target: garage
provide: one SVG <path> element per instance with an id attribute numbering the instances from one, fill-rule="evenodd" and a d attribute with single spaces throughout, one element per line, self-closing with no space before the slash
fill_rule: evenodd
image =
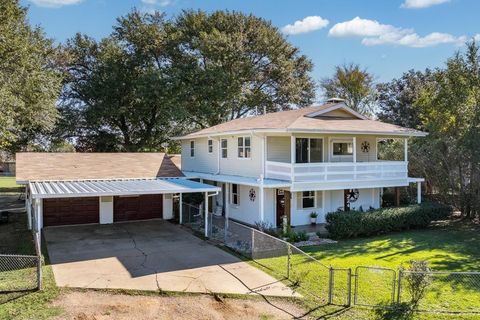
<path id="1" fill-rule="evenodd" d="M 43 204 L 43 212 L 44 226 L 74 225 L 79 224 L 99 223 L 99 197 L 85 197 L 83 198 L 58 198 L 44 199 Z"/>
<path id="2" fill-rule="evenodd" d="M 113 221 L 115 222 L 137 220 L 142 220 L 159 218 L 163 218 L 163 195 L 159 194 L 155 195 L 147 195 L 125 196 L 116 196 L 113 200 Z"/>

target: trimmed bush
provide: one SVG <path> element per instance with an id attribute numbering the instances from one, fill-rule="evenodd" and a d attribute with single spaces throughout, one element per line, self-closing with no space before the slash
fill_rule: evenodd
<path id="1" fill-rule="evenodd" d="M 334 212 L 326 214 L 326 229 L 328 230 L 330 237 L 337 239 L 353 238 L 363 236 L 369 236 L 383 234 L 395 231 L 424 228 L 428 226 L 432 221 L 446 219 L 452 212 L 451 207 L 437 203 L 425 203 L 418 205 L 412 205 L 404 207 L 386 208 L 378 209 L 365 212 L 354 211 L 344 212 Z"/>

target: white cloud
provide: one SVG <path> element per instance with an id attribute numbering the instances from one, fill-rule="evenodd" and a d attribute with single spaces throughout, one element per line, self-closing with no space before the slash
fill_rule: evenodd
<path id="1" fill-rule="evenodd" d="M 465 35 L 458 37 L 445 33 L 434 32 L 422 37 L 417 34 L 413 29 L 409 29 L 401 28 L 386 24 L 382 24 L 375 20 L 363 19 L 359 17 L 355 17 L 354 19 L 336 24 L 329 30 L 329 36 L 336 37 L 361 37 L 363 45 L 369 46 L 390 44 L 391 45 L 398 45 L 418 48 L 435 46 L 441 44 L 449 44 L 460 45 L 464 43 L 466 39 Z"/>
<path id="2" fill-rule="evenodd" d="M 282 33 L 293 35 L 297 34 L 306 33 L 326 27 L 329 23 L 329 21 L 319 16 L 309 16 L 301 20 L 296 21 L 292 24 L 288 24 L 282 28 Z"/>
<path id="3" fill-rule="evenodd" d="M 480 34 L 475 34 L 473 37 L 473 38 L 475 41 L 476 42 L 480 42 Z"/>
<path id="4" fill-rule="evenodd" d="M 84 0 L 28 0 L 38 6 L 44 7 L 57 8 L 67 5 L 74 5 L 79 3 L 83 1 Z"/>
<path id="5" fill-rule="evenodd" d="M 143 3 L 148 6 L 154 6 L 165 7 L 171 4 L 173 2 L 170 0 L 142 0 Z"/>
<path id="6" fill-rule="evenodd" d="M 405 1 L 401 6 L 402 8 L 415 9 L 427 8 L 436 5 L 442 4 L 451 1 L 449 0 L 405 0 Z"/>

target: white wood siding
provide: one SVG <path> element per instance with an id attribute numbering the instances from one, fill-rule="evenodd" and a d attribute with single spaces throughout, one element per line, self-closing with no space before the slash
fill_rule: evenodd
<path id="1" fill-rule="evenodd" d="M 213 143 L 213 152 L 208 154 L 208 147 L 207 138 L 196 138 L 198 139 L 186 140 L 182 141 L 181 155 L 182 169 L 184 171 L 192 171 L 206 173 L 216 173 L 217 169 L 218 146 L 218 142 L 214 140 Z M 190 156 L 190 141 L 195 141 L 195 156 L 193 157 Z"/>
<path id="2" fill-rule="evenodd" d="M 267 160 L 270 161 L 285 162 L 290 163 L 291 159 L 291 146 L 290 148 L 291 138 L 288 136 L 271 136 L 267 138 Z"/>
<path id="3" fill-rule="evenodd" d="M 258 178 L 262 173 L 262 139 L 256 136 L 246 135 L 235 136 L 221 137 L 223 139 L 227 139 L 228 143 L 228 158 L 220 158 L 220 174 L 241 176 Z M 251 158 L 238 158 L 238 137 L 242 137 L 247 136 L 251 137 Z"/>

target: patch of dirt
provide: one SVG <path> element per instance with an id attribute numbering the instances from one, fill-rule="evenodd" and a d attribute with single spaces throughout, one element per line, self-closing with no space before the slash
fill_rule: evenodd
<path id="1" fill-rule="evenodd" d="M 189 320 L 210 319 L 214 320 L 221 319 L 288 319 L 297 318 L 306 312 L 292 302 L 274 298 L 268 298 L 268 302 L 262 299 L 240 299 L 228 298 L 216 299 L 212 296 L 206 295 L 184 296 L 135 296 L 120 294 L 113 294 L 95 291 L 69 291 L 64 293 L 56 300 L 52 304 L 65 310 L 64 314 L 54 319 L 57 320 L 99 320 L 114 319 L 119 320 L 142 319 L 146 320 L 163 319 L 182 319 Z"/>

